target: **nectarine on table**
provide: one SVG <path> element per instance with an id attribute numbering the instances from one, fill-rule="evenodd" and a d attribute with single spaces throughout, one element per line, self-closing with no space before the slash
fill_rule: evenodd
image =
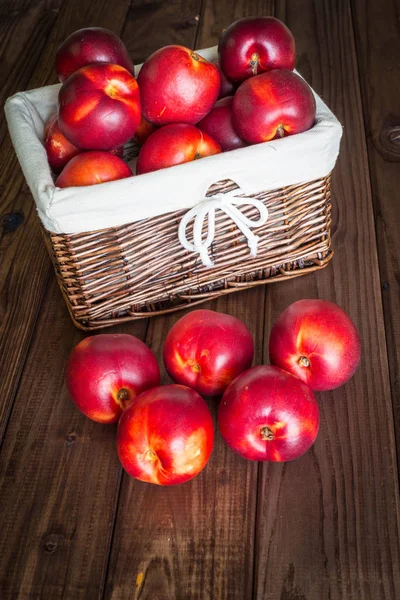
<path id="1" fill-rule="evenodd" d="M 164 363 L 167 370 L 174 381 L 191 387 L 200 393 L 209 396 L 221 395 L 228 385 L 242 372 L 251 366 L 254 353 L 254 343 L 251 333 L 245 324 L 234 316 L 209 310 L 199 309 L 190 312 L 178 320 L 169 331 L 166 337 L 163 352 Z"/>
<path id="2" fill-rule="evenodd" d="M 118 454 L 123 467 L 131 476 L 139 480 L 164 486 L 183 483 L 193 478 L 204 468 L 211 454 L 214 440 L 214 427 L 211 414 L 204 399 L 195 391 L 185 386 L 172 384 L 153 388 L 139 395 L 122 415 L 118 425 L 117 440 Z"/>
<path id="3" fill-rule="evenodd" d="M 274 366 L 261 365 L 248 370 L 237 377 L 224 393 L 219 407 L 218 422 L 221 433 L 227 445 L 243 457 L 252 460 L 281 462 L 298 458 L 309 449 L 317 437 L 319 426 L 319 408 L 311 389 L 299 379 L 279 368 Z"/>
<path id="4" fill-rule="evenodd" d="M 337 305 L 329 301 L 314 299 L 303 299 L 292 304 L 281 313 L 274 325 L 271 332 L 269 344 L 269 351 L 272 364 L 276 365 L 292 373 L 306 383 L 314 390 L 330 390 L 338 387 L 350 379 L 356 370 L 360 360 L 361 349 L 359 336 L 356 327 L 348 315 Z"/>

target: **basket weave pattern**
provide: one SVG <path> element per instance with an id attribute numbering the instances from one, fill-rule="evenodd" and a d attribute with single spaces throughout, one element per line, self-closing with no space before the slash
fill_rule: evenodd
<path id="1" fill-rule="evenodd" d="M 257 257 L 250 256 L 246 238 L 225 213 L 217 211 L 215 239 L 209 251 L 214 264 L 212 268 L 204 267 L 198 255 L 184 249 L 178 241 L 178 226 L 186 210 L 179 211 L 121 226 L 80 234 L 54 234 L 43 230 L 60 286 L 75 324 L 85 330 L 96 329 L 126 321 L 172 311 L 241 289 L 297 276 L 324 267 L 332 257 L 330 233 L 331 214 L 330 175 L 315 181 L 243 197 L 256 198 L 264 202 L 270 212 L 266 224 L 253 230 L 260 237 Z M 212 185 L 207 196 L 227 192 L 237 188 L 236 184 L 228 180 Z M 251 205 L 241 207 L 241 211 L 249 218 L 257 216 L 257 210 Z"/>

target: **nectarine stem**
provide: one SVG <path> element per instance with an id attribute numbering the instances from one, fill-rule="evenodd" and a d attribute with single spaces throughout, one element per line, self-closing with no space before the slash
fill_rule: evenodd
<path id="1" fill-rule="evenodd" d="M 279 125 L 277 129 L 277 135 L 281 138 L 283 138 L 285 134 L 285 133 L 283 125 Z"/>
<path id="2" fill-rule="evenodd" d="M 261 429 L 261 439 L 267 441 L 273 441 L 275 438 L 275 436 L 271 429 L 267 426 L 263 426 Z"/>
<path id="3" fill-rule="evenodd" d="M 310 366 L 310 362 L 308 358 L 305 356 L 301 356 L 298 361 L 299 366 L 304 367 L 308 367 Z"/>
<path id="4" fill-rule="evenodd" d="M 259 56 L 257 53 L 253 53 L 250 59 L 250 67 L 251 65 L 252 73 L 253 75 L 257 75 L 257 69 L 259 62 Z"/>
<path id="5" fill-rule="evenodd" d="M 129 391 L 124 388 L 122 388 L 118 391 L 117 396 L 117 398 L 118 402 L 123 406 L 121 407 L 126 408 L 127 402 L 130 398 L 130 396 Z"/>
<path id="6" fill-rule="evenodd" d="M 154 461 L 157 459 L 157 455 L 153 450 L 149 449 L 146 454 L 145 457 L 146 460 L 150 461 Z"/>
<path id="7" fill-rule="evenodd" d="M 200 59 L 199 55 L 197 53 L 193 52 L 192 52 L 190 56 L 191 56 L 191 58 L 197 61 L 201 60 Z"/>

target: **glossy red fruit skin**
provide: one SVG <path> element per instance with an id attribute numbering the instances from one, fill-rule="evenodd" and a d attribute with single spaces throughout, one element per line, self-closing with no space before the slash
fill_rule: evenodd
<path id="1" fill-rule="evenodd" d="M 139 88 L 135 79 L 128 71 L 121 66 L 107 63 L 97 63 L 83 67 L 71 75 L 63 84 L 59 93 L 59 116 L 58 120 L 60 129 L 70 142 L 81 149 L 110 150 L 125 144 L 134 134 L 140 122 L 141 109 Z"/>
<path id="2" fill-rule="evenodd" d="M 142 116 L 138 127 L 134 135 L 134 138 L 138 145 L 142 146 L 148 138 L 158 127 L 152 123 L 148 121 Z"/>
<path id="3" fill-rule="evenodd" d="M 221 395 L 234 378 L 251 366 L 254 354 L 254 343 L 251 333 L 244 323 L 235 317 L 222 313 L 203 309 L 191 311 L 176 322 L 170 330 L 166 337 L 163 351 L 164 365 L 171 378 L 178 383 L 189 386 L 201 394 L 208 396 L 214 396 Z"/>
<path id="4" fill-rule="evenodd" d="M 122 413 L 138 395 L 148 389 L 160 385 L 160 374 L 157 360 L 149 348 L 140 340 L 132 335 L 122 334 L 100 334 L 85 338 L 74 348 L 69 357 L 66 368 L 66 385 L 73 401 L 79 410 L 92 420 L 102 423 L 111 423 L 117 421 Z"/>
<path id="5" fill-rule="evenodd" d="M 183 483 L 193 478 L 204 468 L 212 452 L 214 437 L 214 429 L 212 417 L 204 400 L 195 391 L 180 385 L 167 385 L 154 388 L 140 395 L 122 415 L 118 425 L 117 442 L 118 454 L 123 467 L 131 476 L 139 480 L 164 486 Z"/>
<path id="6" fill-rule="evenodd" d="M 61 172 L 65 165 L 75 156 L 82 151 L 70 143 L 60 130 L 58 125 L 57 116 L 54 117 L 52 117 L 46 126 L 45 131 L 45 140 L 44 144 L 48 159 L 49 164 L 52 171 L 57 174 Z"/>
<path id="7" fill-rule="evenodd" d="M 315 99 L 310 87 L 301 77 L 291 71 L 279 70 L 273 70 L 247 80 L 241 84 L 234 97 L 232 110 L 234 127 L 242 138 L 251 144 L 269 141 L 273 139 L 302 132 L 311 128 L 315 122 L 316 106 Z"/>
<path id="8" fill-rule="evenodd" d="M 143 116 L 149 121 L 157 125 L 163 125 L 173 123 L 182 123 L 195 124 L 203 118 L 211 109 L 218 97 L 220 88 L 220 75 L 217 67 L 204 59 L 197 53 L 185 47 L 177 45 L 170 45 L 158 50 L 149 57 L 142 66 L 138 76 L 138 80 L 141 96 Z"/>
<path id="9" fill-rule="evenodd" d="M 117 35 L 107 29 L 95 27 L 90 27 L 75 31 L 69 36 L 65 40 L 58 49 L 56 55 L 56 70 L 60 81 L 63 82 L 73 73 L 82 67 L 92 63 L 105 62 L 119 65 L 125 68 L 132 74 L 134 74 L 134 65 L 124 44 Z"/>
<path id="10" fill-rule="evenodd" d="M 195 126 L 187 124 L 173 124 L 162 127 L 156 131 L 146 140 L 139 153 L 135 171 L 138 175 L 177 165 L 205 157 L 220 153 L 221 149 L 218 143 L 205 133 L 202 132 Z"/>
<path id="11" fill-rule="evenodd" d="M 314 299 L 303 299 L 292 304 L 280 314 L 271 331 L 269 349 L 271 363 L 284 369 L 296 376 L 309 385 L 313 390 L 320 391 L 334 389 L 342 385 L 353 376 L 359 363 L 361 354 L 361 346 L 359 337 L 356 327 L 348 315 L 337 305 L 329 301 Z"/>
<path id="12" fill-rule="evenodd" d="M 211 136 L 220 146 L 223 152 L 228 151 L 247 146 L 247 143 L 239 136 L 234 127 L 232 121 L 232 110 L 233 96 L 228 96 L 217 101 L 214 106 L 205 118 L 200 121 L 197 125 L 199 129 Z"/>
<path id="13" fill-rule="evenodd" d="M 220 431 L 227 445 L 243 457 L 250 460 L 283 462 L 296 459 L 305 453 L 315 441 L 319 427 L 319 412 L 318 405 L 310 388 L 294 376 L 274 366 L 261 365 L 248 370 L 237 377 L 224 393 L 219 407 L 218 420 Z"/>
<path id="14" fill-rule="evenodd" d="M 44 141 L 47 139 L 50 129 L 53 125 L 56 120 L 57 122 L 58 117 L 57 113 L 54 113 L 46 122 L 44 128 Z"/>
<path id="15" fill-rule="evenodd" d="M 108 181 L 112 181 L 129 177 L 133 175 L 131 170 L 127 164 L 120 158 L 114 154 L 108 152 L 98 151 L 92 151 L 90 152 L 82 152 L 69 161 L 58 177 L 55 184 L 58 188 L 94 185 Z"/>
<path id="16" fill-rule="evenodd" d="M 109 151 L 110 154 L 123 158 L 124 154 L 124 146 L 120 146 Z"/>
<path id="17" fill-rule="evenodd" d="M 248 17 L 232 23 L 222 34 L 218 45 L 219 61 L 222 70 L 230 80 L 240 82 L 250 77 L 272 69 L 294 69 L 296 56 L 294 37 L 284 23 L 273 17 Z"/>
<path id="18" fill-rule="evenodd" d="M 221 79 L 220 88 L 218 99 L 220 99 L 229 96 L 233 96 L 236 90 L 236 85 L 226 77 L 225 73 L 222 70 L 219 64 L 218 59 L 212 61 L 217 67 L 219 71 Z"/>

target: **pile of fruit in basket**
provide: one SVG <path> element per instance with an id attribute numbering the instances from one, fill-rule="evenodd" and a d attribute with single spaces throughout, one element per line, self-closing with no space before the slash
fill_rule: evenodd
<path id="1" fill-rule="evenodd" d="M 321 300 L 301 300 L 289 306 L 277 319 L 270 334 L 269 352 L 272 365 L 252 366 L 254 350 L 253 336 L 243 322 L 233 316 L 208 310 L 194 310 L 177 321 L 167 334 L 163 350 L 164 366 L 175 384 L 160 386 L 160 373 L 156 358 L 149 348 L 138 338 L 125 334 L 102 334 L 84 339 L 73 350 L 67 363 L 66 382 L 73 401 L 84 414 L 95 421 L 103 423 L 118 422 L 117 449 L 121 464 L 130 475 L 143 481 L 163 485 L 183 483 L 198 474 L 205 466 L 212 451 L 214 440 L 214 428 L 212 416 L 203 396 L 221 396 L 218 414 L 219 430 L 228 446 L 246 459 L 278 462 L 296 459 L 305 453 L 315 441 L 319 427 L 319 408 L 312 391 L 332 390 L 345 383 L 354 374 L 360 359 L 360 342 L 356 328 L 345 312 L 333 303 Z"/>
<path id="2" fill-rule="evenodd" d="M 312 127 L 315 121 L 315 98 L 308 84 L 293 71 L 295 64 L 295 41 L 289 29 L 278 19 L 271 17 L 255 17 L 238 20 L 222 32 L 218 48 L 218 61 L 210 62 L 191 49 L 177 45 L 170 45 L 156 51 L 145 61 L 136 80 L 134 74 L 134 66 L 122 41 L 110 31 L 99 28 L 86 28 L 71 34 L 57 51 L 56 70 L 61 83 L 57 115 L 53 115 L 46 127 L 45 145 L 51 170 L 58 175 L 56 185 L 60 187 L 91 185 L 132 176 L 132 171 L 123 158 L 123 146 L 134 137 L 141 147 L 136 166 L 137 175 L 180 164 L 197 159 L 302 132 Z"/>

